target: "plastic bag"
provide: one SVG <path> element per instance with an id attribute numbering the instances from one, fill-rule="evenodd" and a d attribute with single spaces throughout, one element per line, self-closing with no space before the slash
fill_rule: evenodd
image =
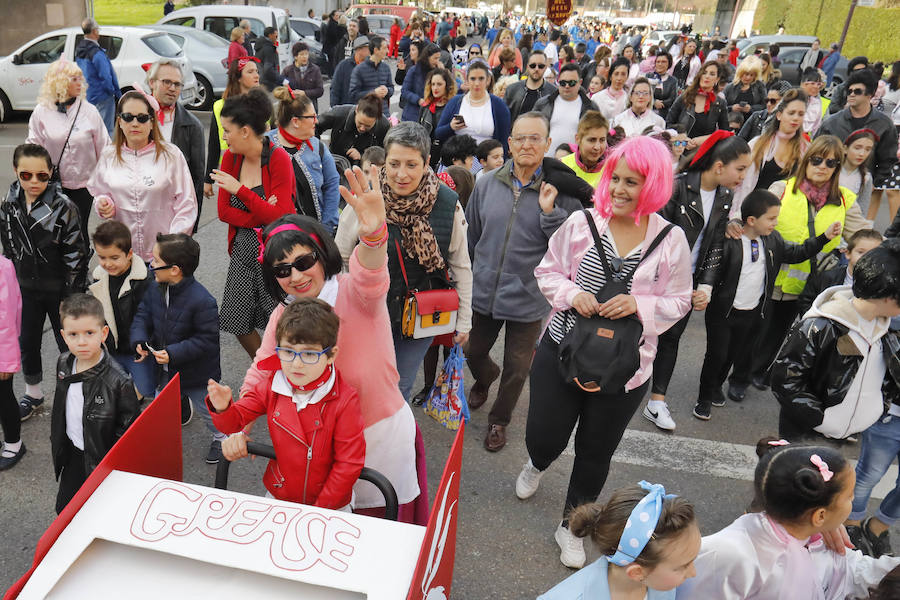
<path id="1" fill-rule="evenodd" d="M 432 388 L 427 399 L 425 412 L 445 427 L 451 430 L 458 430 L 462 421 L 468 422 L 470 418 L 469 409 L 465 398 L 464 385 L 464 367 L 465 359 L 460 344 L 455 344 L 452 349 L 435 384 Z"/>

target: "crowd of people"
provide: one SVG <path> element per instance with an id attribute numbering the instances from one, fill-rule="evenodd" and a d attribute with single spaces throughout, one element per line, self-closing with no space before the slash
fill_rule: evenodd
<path id="1" fill-rule="evenodd" d="M 493 396 L 483 448 L 502 451 L 526 380 L 530 395 L 524 434 L 528 458 L 514 485 L 517 498 L 528 500 L 575 433 L 575 459 L 554 537 L 566 567 L 585 567 L 584 537 L 595 541 L 603 556 L 543 597 L 689 598 L 839 598 L 864 596 L 883 579 L 881 597 L 894 597 L 900 577 L 887 532 L 900 516 L 900 483 L 867 518 L 869 496 L 900 450 L 900 236 L 898 146 L 900 61 L 885 83 L 864 56 L 854 59 L 840 99 L 822 96 L 828 78 L 813 55 L 797 88 L 781 78 L 768 53 L 738 60 L 732 42 L 701 46 L 687 33 L 641 57 L 640 34 L 576 19 L 568 29 L 520 18 L 489 23 L 448 16 L 430 25 L 415 20 L 388 40 L 369 34 L 363 18 L 341 24 L 332 15 L 324 29 L 332 67 L 331 108 L 318 115 L 323 80 L 302 42 L 292 48 L 295 63 L 273 78 L 263 42 L 250 54 L 236 28 L 224 97 L 213 105 L 206 153 L 200 121 L 177 102 L 185 78 L 178 63 L 163 59 L 149 67 L 147 81 L 121 96 L 102 47 L 49 65 L 25 142 L 14 151 L 15 180 L 0 207 L 0 413 L 4 439 L 0 469 L 11 469 L 26 455 L 20 424 L 44 404 L 40 340 L 48 317 L 60 353 L 50 426 L 60 512 L 137 415 L 176 373 L 181 379 L 183 425 L 198 413 L 211 437 L 206 463 L 244 458 L 255 420 L 265 414 L 276 456 L 262 481 L 272 497 L 379 517 L 385 500 L 358 476 L 364 465 L 384 473 L 398 493 L 400 521 L 425 524 L 428 508 L 424 444 L 411 407 L 421 405 L 434 381 L 439 347 L 462 345 L 473 379 L 467 402 L 476 411 Z M 663 431 L 677 428 L 666 401 L 682 335 L 693 312 L 704 312 L 707 340 L 693 416 L 707 422 L 726 402 L 743 402 L 749 386 L 771 391 L 780 405 L 778 435 L 759 443 L 754 502 L 732 525 L 702 540 L 692 505 L 649 482 L 616 491 L 604 505 L 596 503 L 627 425 L 637 411 Z M 215 197 L 218 218 L 228 225 L 228 269 L 223 294 L 217 299 L 193 276 L 202 260 L 195 234 L 203 197 Z M 221 383 L 220 332 L 233 334 L 249 358 L 239 393 Z M 873 228 L 876 192 L 886 195 L 895 219 L 884 233 Z M 839 450 L 850 439 L 862 447 L 855 470 Z M 113 87 L 114 122 L 107 123 L 108 96 L 91 99 L 91 90 Z M 21 369 L 26 393 L 16 399 L 11 377 Z M 505 329 L 502 366 L 489 354 Z M 96 44 L 97 24 L 87 19 L 84 40 Z M 402 112 L 390 115 L 390 100 L 398 86 Z M 425 390 L 413 389 L 420 367 L 425 369 Z M 92 209 L 103 222 L 88 232 Z"/>

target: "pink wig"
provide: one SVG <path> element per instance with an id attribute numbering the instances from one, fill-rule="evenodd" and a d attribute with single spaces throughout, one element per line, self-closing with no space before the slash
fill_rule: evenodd
<path id="1" fill-rule="evenodd" d="M 616 168 L 619 160 L 625 160 L 629 168 L 645 177 L 645 181 L 634 212 L 636 222 L 642 217 L 656 212 L 667 203 L 673 193 L 673 173 L 671 163 L 671 154 L 667 146 L 662 142 L 646 136 L 637 136 L 626 140 L 614 148 L 605 160 L 601 176 L 593 197 L 595 207 L 601 215 L 608 218 L 612 216 L 612 205 L 609 191 L 612 175 Z"/>

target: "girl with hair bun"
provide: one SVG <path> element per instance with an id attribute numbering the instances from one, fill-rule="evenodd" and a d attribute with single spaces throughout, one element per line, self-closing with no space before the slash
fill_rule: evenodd
<path id="1" fill-rule="evenodd" d="M 235 335 L 246 352 L 253 358 L 262 340 L 257 330 L 265 328 L 276 301 L 266 292 L 259 261 L 259 242 L 255 228 L 263 227 L 285 214 L 295 212 L 293 200 L 296 185 L 291 158 L 284 149 L 276 146 L 265 135 L 273 106 L 263 90 L 253 89 L 246 93 L 227 98 L 221 111 L 221 121 L 228 148 L 223 156 L 221 168 L 212 170 L 211 177 L 219 186 L 218 211 L 220 220 L 229 225 L 228 250 L 231 255 L 220 312 L 220 329 Z"/>
<path id="2" fill-rule="evenodd" d="M 900 558 L 888 557 L 874 559 L 854 550 L 840 554 L 827 548 L 822 535 L 837 530 L 850 513 L 856 476 L 850 464 L 837 450 L 823 446 L 795 445 L 773 438 L 765 438 L 756 445 L 759 458 L 754 480 L 755 498 L 753 508 L 760 511 L 743 515 L 721 531 L 703 538 L 700 552 L 695 563 L 697 576 L 681 585 L 677 591 L 677 600 L 841 600 L 848 598 L 867 597 L 869 589 L 900 563 Z"/>
<path id="3" fill-rule="evenodd" d="M 590 537 L 601 553 L 601 558 L 565 580 L 543 595 L 537 600 L 566 600 L 578 598 L 605 600 L 640 597 L 649 600 L 674 600 L 676 587 L 696 574 L 693 563 L 700 549 L 700 533 L 693 506 L 683 498 L 666 494 L 663 486 L 642 481 L 639 485 L 631 485 L 614 491 L 606 504 L 593 503 L 580 506 L 571 513 L 570 528 L 577 537 Z"/>

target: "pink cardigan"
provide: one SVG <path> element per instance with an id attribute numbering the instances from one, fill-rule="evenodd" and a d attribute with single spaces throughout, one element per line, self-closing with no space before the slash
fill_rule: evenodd
<path id="1" fill-rule="evenodd" d="M 632 280 L 631 292 L 637 303 L 637 314 L 643 325 L 642 345 L 640 351 L 640 368 L 625 387 L 629 391 L 638 387 L 650 378 L 656 352 L 658 336 L 679 321 L 691 308 L 691 296 L 693 288 L 690 251 L 684 232 L 676 226 L 668 234 L 658 248 L 639 265 Z M 594 243 L 583 211 L 577 211 L 551 236 L 545 256 L 534 272 L 540 289 L 552 308 L 550 320 L 556 312 L 571 308 L 574 297 L 583 290 L 574 282 L 581 260 Z M 651 214 L 643 246 L 648 245 L 668 222 L 658 214 Z M 595 209 L 591 209 L 600 235 L 607 229 L 608 219 L 601 217 Z"/>
<path id="2" fill-rule="evenodd" d="M 13 373 L 20 370 L 20 356 L 19 337 L 21 325 L 21 297 L 14 264 L 4 256 L 0 255 L 0 373 Z"/>
<path id="3" fill-rule="evenodd" d="M 357 390 L 365 428 L 393 415 L 406 404 L 399 390 L 399 377 L 396 365 L 391 328 L 385 299 L 390 283 L 386 258 L 383 266 L 375 270 L 367 270 L 360 264 L 354 248 L 349 265 L 349 274 L 338 274 L 339 288 L 334 309 L 341 320 L 337 343 L 339 350 L 335 365 L 346 383 Z M 256 368 L 258 362 L 274 354 L 276 344 L 275 330 L 286 305 L 279 304 L 271 315 L 253 364 L 247 371 L 241 391 L 241 396 L 261 381 L 268 374 Z"/>

